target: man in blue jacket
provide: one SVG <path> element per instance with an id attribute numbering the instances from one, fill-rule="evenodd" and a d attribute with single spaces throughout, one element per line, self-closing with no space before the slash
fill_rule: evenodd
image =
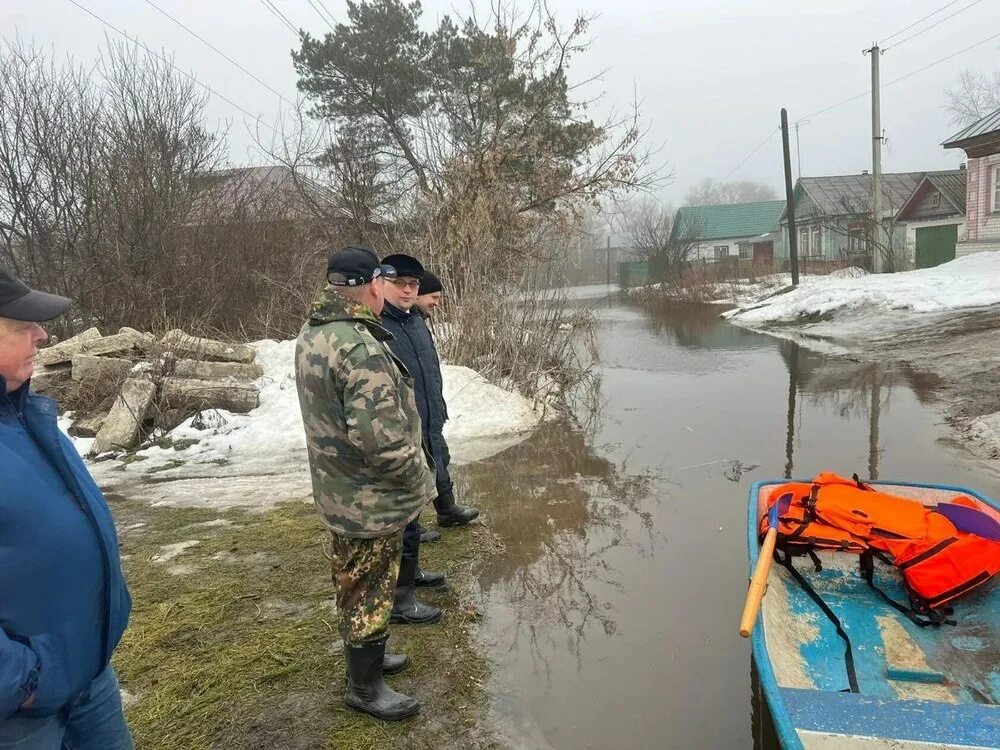
<path id="1" fill-rule="evenodd" d="M 466 524 L 478 517 L 479 511 L 458 505 L 455 500 L 448 468 L 450 457 L 442 432 L 447 416 L 440 363 L 432 337 L 415 303 L 424 269 L 418 260 L 404 253 L 386 256 L 382 262 L 396 268 L 396 278 L 386 285 L 386 303 L 380 316 L 384 327 L 394 336 L 388 346 L 408 369 L 413 379 L 422 426 L 423 439 L 436 464 L 437 496 L 434 501 L 439 526 L 454 526 Z M 403 554 L 399 583 L 392 617 L 395 622 L 420 623 L 437 621 L 441 611 L 422 604 L 415 599 L 414 586 L 436 587 L 444 584 L 443 574 L 421 571 L 419 564 L 420 525 L 413 520 L 404 531 Z"/>
<path id="2" fill-rule="evenodd" d="M 118 682 L 109 660 L 127 625 L 131 601 L 121 570 L 115 526 L 107 504 L 72 444 L 58 429 L 56 402 L 31 392 L 30 383 L 37 347 L 48 338 L 40 323 L 61 315 L 72 301 L 33 290 L 0 267 L 0 607 L 0 746 L 39 750 L 131 750 L 133 743 L 123 714 Z"/>

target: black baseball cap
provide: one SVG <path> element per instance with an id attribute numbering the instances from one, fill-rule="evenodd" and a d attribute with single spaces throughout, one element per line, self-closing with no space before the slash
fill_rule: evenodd
<path id="1" fill-rule="evenodd" d="M 42 322 L 51 320 L 64 313 L 73 301 L 68 298 L 33 290 L 4 268 L 0 268 L 0 318 L 31 322 Z"/>
<path id="2" fill-rule="evenodd" d="M 393 266 L 396 270 L 397 277 L 412 277 L 420 280 L 424 276 L 425 270 L 420 262 L 412 256 L 404 254 L 393 254 L 382 259 L 382 263 Z"/>
<path id="3" fill-rule="evenodd" d="M 390 265 L 380 264 L 378 257 L 372 249 L 362 246 L 351 245 L 331 254 L 329 258 L 327 271 L 329 284 L 340 286 L 359 286 L 371 282 L 380 277 L 393 278 L 397 275 L 395 268 Z M 335 274 L 335 278 L 330 278 L 330 274 Z"/>

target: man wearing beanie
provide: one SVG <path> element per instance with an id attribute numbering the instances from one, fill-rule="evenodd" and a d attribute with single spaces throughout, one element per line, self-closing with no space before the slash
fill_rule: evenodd
<path id="1" fill-rule="evenodd" d="M 419 702 L 386 686 L 382 675 L 399 672 L 407 666 L 406 656 L 386 654 L 386 642 L 402 544 L 402 530 L 435 494 L 434 470 L 423 448 L 422 432 L 412 385 L 386 345 L 392 337 L 377 320 L 383 306 L 385 283 L 396 271 L 380 264 L 373 250 L 353 245 L 330 256 L 326 286 L 315 301 L 297 340 L 295 359 L 296 383 L 306 438 L 315 501 L 323 523 L 331 533 L 331 563 L 347 671 L 346 705 L 384 720 L 400 720 L 419 711 Z"/>
<path id="2" fill-rule="evenodd" d="M 415 304 L 425 318 L 430 318 L 433 312 L 440 304 L 442 300 L 443 289 L 440 279 L 433 273 L 425 269 L 424 277 L 420 279 L 420 284 L 417 298 Z"/>

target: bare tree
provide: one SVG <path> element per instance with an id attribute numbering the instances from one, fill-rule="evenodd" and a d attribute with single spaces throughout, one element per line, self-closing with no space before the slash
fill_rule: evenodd
<path id="1" fill-rule="evenodd" d="M 685 205 L 694 206 L 717 205 L 777 200 L 779 195 L 771 186 L 761 183 L 750 181 L 720 182 L 712 178 L 708 178 L 689 190 L 685 199 Z"/>
<path id="2" fill-rule="evenodd" d="M 1000 70 L 990 75 L 967 69 L 961 73 L 953 86 L 945 90 L 945 109 L 952 123 L 959 126 L 968 125 L 990 113 L 1000 109 Z"/>
<path id="3" fill-rule="evenodd" d="M 651 274 L 667 280 L 679 280 L 698 246 L 702 228 L 689 220 L 677 225 L 678 212 L 669 204 L 660 204 L 651 198 L 638 204 L 629 214 L 626 222 L 631 244 L 638 256 L 649 263 Z"/>
<path id="4" fill-rule="evenodd" d="M 873 218 L 870 195 L 841 196 L 835 210 L 822 211 L 815 209 L 797 219 L 799 229 L 804 230 L 811 224 L 817 224 L 827 230 L 827 236 L 837 239 L 840 245 L 839 259 L 862 264 L 871 268 L 873 258 L 876 253 L 881 255 L 883 272 L 889 273 L 908 270 L 909 262 L 904 241 L 900 236 L 897 225 L 891 217 L 875 222 Z M 894 214 L 898 208 L 887 207 Z"/>

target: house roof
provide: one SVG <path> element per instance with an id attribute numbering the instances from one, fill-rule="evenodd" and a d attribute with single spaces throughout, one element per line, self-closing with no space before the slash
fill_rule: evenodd
<path id="1" fill-rule="evenodd" d="M 675 225 L 696 232 L 700 239 L 708 240 L 753 237 L 772 232 L 783 212 L 785 200 L 705 206 L 686 206 L 679 209 Z"/>
<path id="2" fill-rule="evenodd" d="M 857 214 L 868 210 L 872 188 L 872 176 L 868 174 L 801 178 L 798 183 L 814 203 L 819 213 L 830 216 Z M 882 174 L 882 193 L 883 217 L 894 216 L 899 209 L 927 173 L 923 172 Z"/>
<path id="3" fill-rule="evenodd" d="M 961 214 L 965 215 L 966 203 L 967 170 L 961 169 L 948 172 L 934 173 L 928 174 L 927 178 L 956 209 Z"/>
<path id="4" fill-rule="evenodd" d="M 959 143 L 992 133 L 1000 131 L 1000 108 L 977 120 L 948 139 L 942 145 L 946 148 L 952 148 L 959 147 Z"/>
<path id="5" fill-rule="evenodd" d="M 897 220 L 902 218 L 925 197 L 929 189 L 936 189 L 944 198 L 947 204 L 951 206 L 953 213 L 964 216 L 966 204 L 966 188 L 967 172 L 963 169 L 944 172 L 928 173 L 917 185 L 912 193 L 900 208 L 896 215 Z"/>
<path id="6" fill-rule="evenodd" d="M 199 193 L 192 210 L 190 221 L 195 223 L 229 217 L 241 211 L 262 212 L 289 217 L 308 217 L 314 215 L 313 206 L 333 206 L 332 197 L 324 187 L 303 176 L 296 176 L 289 167 L 281 165 L 218 170 L 199 174 L 195 180 Z"/>

